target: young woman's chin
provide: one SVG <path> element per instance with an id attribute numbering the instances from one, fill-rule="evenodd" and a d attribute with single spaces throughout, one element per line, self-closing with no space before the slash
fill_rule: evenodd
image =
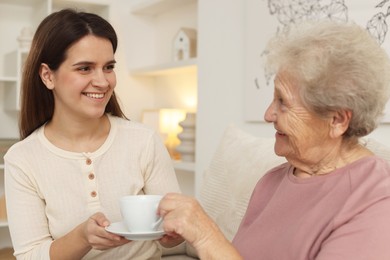
<path id="1" fill-rule="evenodd" d="M 85 111 L 84 112 L 84 116 L 85 118 L 94 119 L 98 119 L 105 115 L 105 109 L 98 109 L 94 108 L 96 109 L 92 109 Z"/>

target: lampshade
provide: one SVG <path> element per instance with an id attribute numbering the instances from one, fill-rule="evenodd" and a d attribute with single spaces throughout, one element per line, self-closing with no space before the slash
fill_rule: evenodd
<path id="1" fill-rule="evenodd" d="M 177 136 L 182 130 L 182 129 L 179 123 L 185 119 L 186 113 L 185 109 L 159 109 L 157 110 L 148 110 L 143 112 L 142 123 L 146 124 L 156 130 L 160 135 L 172 158 L 175 159 L 180 159 L 180 155 L 174 149 L 181 143 Z"/>

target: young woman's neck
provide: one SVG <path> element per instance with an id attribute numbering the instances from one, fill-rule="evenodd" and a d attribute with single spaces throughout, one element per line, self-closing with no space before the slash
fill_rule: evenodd
<path id="1" fill-rule="evenodd" d="M 105 141 L 110 131 L 110 123 L 107 116 L 103 115 L 102 117 L 94 119 L 82 119 L 62 118 L 54 117 L 45 127 L 45 135 L 48 140 L 56 146 L 67 151 L 78 152 L 92 152 L 98 149 Z"/>

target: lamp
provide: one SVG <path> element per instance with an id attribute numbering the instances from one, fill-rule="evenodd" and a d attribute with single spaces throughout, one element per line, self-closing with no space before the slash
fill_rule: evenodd
<path id="1" fill-rule="evenodd" d="M 180 159 L 180 155 L 175 149 L 180 143 L 178 136 L 182 129 L 179 123 L 185 119 L 186 115 L 186 111 L 182 109 L 160 109 L 156 110 L 147 110 L 143 112 L 142 123 L 146 124 L 156 130 L 160 135 L 172 159 L 176 160 Z"/>

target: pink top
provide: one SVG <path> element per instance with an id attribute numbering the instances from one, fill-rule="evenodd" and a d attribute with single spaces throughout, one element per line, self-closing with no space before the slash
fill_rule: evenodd
<path id="1" fill-rule="evenodd" d="M 347 260 L 351 259 L 356 260 L 390 260 L 390 166 L 386 161 L 374 156 L 366 157 L 326 175 L 304 179 L 298 178 L 293 175 L 293 166 L 287 163 L 274 168 L 263 177 L 257 184 L 250 200 L 247 211 L 242 221 L 233 243 L 244 259 L 269 260 L 301 260 L 308 259 Z"/>

